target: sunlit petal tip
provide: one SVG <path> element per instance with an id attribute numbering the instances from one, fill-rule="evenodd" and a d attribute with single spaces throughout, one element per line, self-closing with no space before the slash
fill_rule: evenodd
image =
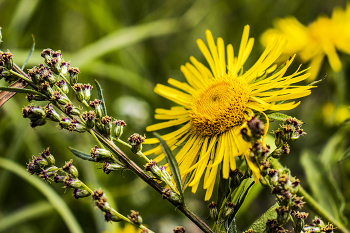
<path id="1" fill-rule="evenodd" d="M 292 85 L 310 77 L 309 68 L 299 71 L 300 67 L 290 75 L 284 75 L 295 58 L 295 54 L 286 61 L 281 69 L 276 71 L 276 60 L 281 54 L 288 41 L 281 37 L 275 37 L 252 67 L 245 69 L 243 75 L 241 70 L 253 47 L 254 39 L 249 37 L 249 24 L 244 29 L 237 57 L 234 56 L 233 46 L 229 43 L 226 48 L 223 39 L 219 37 L 214 39 L 212 33 L 207 29 L 205 33 L 207 45 L 201 39 L 197 39 L 198 46 L 209 65 L 209 67 L 199 62 L 192 55 L 190 59 L 191 63 L 187 63 L 179 68 L 186 78 L 186 82 L 169 79 L 168 81 L 174 88 L 158 84 L 155 88 L 156 93 L 178 104 L 178 108 L 156 110 L 156 118 L 164 121 L 147 127 L 146 131 L 153 131 L 166 128 L 177 127 L 174 131 L 163 136 L 171 148 L 181 147 L 176 156 L 179 166 L 182 179 L 191 176 L 186 186 L 192 186 L 192 192 L 196 192 L 203 176 L 204 178 L 203 187 L 206 191 L 205 200 L 210 200 L 216 180 L 218 174 L 224 178 L 229 178 L 229 172 L 237 167 L 235 157 L 244 155 L 248 165 L 252 170 L 255 183 L 259 182 L 260 170 L 254 159 L 250 155 L 251 143 L 244 141 L 240 132 L 243 126 L 254 115 L 253 111 L 261 112 L 266 118 L 264 134 L 260 139 L 265 146 L 265 138 L 269 125 L 269 120 L 264 111 L 271 111 L 275 112 L 293 109 L 299 105 L 300 101 L 296 103 L 292 100 L 309 95 L 311 87 Z M 159 145 L 145 153 L 161 153 Z M 151 138 L 145 143 L 152 144 L 159 143 Z M 164 159 L 163 154 L 157 157 L 157 161 Z M 288 101 L 283 103 L 279 101 Z"/>
<path id="2" fill-rule="evenodd" d="M 214 41 L 213 35 L 212 35 L 211 31 L 207 29 L 205 32 L 208 43 L 210 42 L 208 41 Z"/>

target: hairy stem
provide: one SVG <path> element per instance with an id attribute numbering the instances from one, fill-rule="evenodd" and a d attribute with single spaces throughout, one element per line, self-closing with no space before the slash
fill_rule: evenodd
<path id="1" fill-rule="evenodd" d="M 163 188 L 149 175 L 129 158 L 125 153 L 121 150 L 111 141 L 106 138 L 100 133 L 93 129 L 94 132 L 98 139 L 116 154 L 117 154 L 124 164 L 138 176 L 148 184 L 159 193 L 162 194 Z M 171 199 L 167 199 L 170 203 L 174 205 L 177 209 L 181 211 L 205 233 L 214 233 L 214 231 L 201 219 L 192 212 L 187 206 L 180 203 Z"/>

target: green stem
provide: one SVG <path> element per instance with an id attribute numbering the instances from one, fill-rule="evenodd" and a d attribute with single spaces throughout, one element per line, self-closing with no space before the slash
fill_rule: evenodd
<path id="1" fill-rule="evenodd" d="M 111 211 L 112 212 L 123 220 L 141 229 L 145 229 L 149 230 L 146 232 L 153 233 L 155 233 L 143 225 L 141 224 L 142 225 L 138 225 L 132 222 L 126 217 L 118 212 L 112 208 Z"/>
<path id="2" fill-rule="evenodd" d="M 117 155 L 127 168 L 131 170 L 144 181 L 148 184 L 159 193 L 163 195 L 163 188 L 149 175 L 142 169 L 133 161 L 121 150 L 111 141 L 95 130 L 93 130 L 98 139 L 108 147 L 112 151 Z M 176 208 L 182 212 L 205 233 L 215 233 L 204 221 L 199 218 L 186 206 L 177 201 L 170 199 L 166 199 L 172 204 L 176 207 Z"/>
<path id="3" fill-rule="evenodd" d="M 93 130 L 90 129 L 88 132 L 91 134 L 98 143 L 101 149 L 104 149 L 104 147 L 102 143 L 100 141 L 96 136 Z"/>
<path id="4" fill-rule="evenodd" d="M 296 229 L 296 225 L 291 215 L 289 213 L 289 218 L 292 224 L 295 231 L 296 231 L 297 227 Z"/>
<path id="5" fill-rule="evenodd" d="M 31 81 L 27 83 L 35 90 L 38 90 L 38 87 L 35 85 L 33 83 L 30 77 L 19 67 L 14 63 L 13 66 L 13 71 L 14 69 L 17 73 L 22 75 L 21 79 L 23 77 L 24 77 L 29 80 Z"/>
<path id="6" fill-rule="evenodd" d="M 68 85 L 70 85 L 70 83 L 62 73 L 60 73 L 60 76 L 65 80 Z"/>
<path id="7" fill-rule="evenodd" d="M 317 202 L 312 196 L 307 193 L 301 185 L 300 184 L 298 190 L 297 194 L 304 197 L 304 199 L 302 199 L 306 202 L 306 206 L 309 208 L 326 222 L 329 222 L 336 226 L 338 230 L 342 233 L 350 233 L 350 231 L 348 230 L 340 223 L 330 214 L 321 206 Z M 277 159 L 271 159 L 271 162 L 272 166 L 278 169 L 284 169 L 284 168 Z"/>
<path id="8" fill-rule="evenodd" d="M 114 140 L 116 140 L 116 141 L 130 148 L 131 148 L 133 147 L 129 144 L 125 142 L 118 138 Z M 137 151 L 137 155 L 138 155 L 147 161 L 148 164 L 150 161 L 140 150 L 138 153 Z"/>
<path id="9" fill-rule="evenodd" d="M 343 233 L 350 233 L 350 231 L 348 230 L 331 215 L 322 207 L 318 204 L 316 200 L 315 200 L 306 192 L 302 186 L 299 186 L 299 188 L 297 194 L 304 197 L 304 199 L 303 199 L 308 207 L 309 208 L 320 217 L 321 217 L 324 222 L 329 222 L 333 224 L 338 228 L 336 229 Z"/>
<path id="10" fill-rule="evenodd" d="M 10 73 L 24 80 L 29 83 L 33 83 L 32 80 L 28 79 L 20 74 L 18 74 L 18 73 L 11 70 L 9 70 Z"/>

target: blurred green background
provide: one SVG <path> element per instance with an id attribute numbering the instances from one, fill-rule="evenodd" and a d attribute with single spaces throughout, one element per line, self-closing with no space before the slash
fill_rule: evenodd
<path id="1" fill-rule="evenodd" d="M 20 66 L 25 60 L 32 45 L 31 33 L 35 36 L 36 48 L 25 69 L 44 62 L 39 53 L 46 48 L 61 51 L 65 60 L 71 62 L 71 66 L 80 68 L 80 82 L 93 84 L 93 79 L 98 79 L 103 88 L 109 114 L 118 119 L 123 119 L 127 124 L 123 140 L 135 132 L 153 136 L 145 131 L 145 126 L 157 122 L 152 118 L 156 107 L 170 108 L 173 104 L 152 92 L 156 83 L 165 83 L 169 77 L 185 81 L 179 67 L 189 61 L 191 55 L 206 64 L 195 42 L 199 38 L 205 39 L 205 30 L 210 29 L 215 37 L 221 36 L 226 43 L 233 43 L 234 50 L 238 49 L 244 25 L 249 24 L 251 28 L 250 36 L 256 38 L 255 45 L 246 64 L 247 68 L 256 61 L 263 50 L 259 40 L 260 33 L 272 26 L 273 18 L 293 15 L 306 26 L 321 14 L 331 15 L 334 6 L 346 7 L 346 1 L 298 0 L 189 0 L 185 1 L 171 0 L 103 0 L 97 1 L 79 0 L 71 1 L 57 0 L 53 1 L 35 0 L 0 0 L 0 25 L 3 35 L 2 51 L 10 49 L 14 56 L 14 62 Z M 28 104 L 23 95 L 17 95 L 0 109 L 0 157 L 16 162 L 21 168 L 6 164 L 0 165 L 0 232 L 68 232 L 67 222 L 76 221 L 84 232 L 112 232 L 123 224 L 105 223 L 101 212 L 93 207 L 89 198 L 77 200 L 72 197 L 72 190 L 63 190 L 59 184 L 44 185 L 42 192 L 28 181 L 29 175 L 19 178 L 10 168 L 22 173 L 32 155 L 37 155 L 49 146 L 56 159 L 56 164 L 60 165 L 72 158 L 80 173 L 80 178 L 92 188 L 101 188 L 106 191 L 110 201 L 122 214 L 127 215 L 132 210 L 140 211 L 146 225 L 156 232 L 168 233 L 181 224 L 190 233 L 200 232 L 197 227 L 172 206 L 130 172 L 105 174 L 95 164 L 75 158 L 67 149 L 68 145 L 87 152 L 96 144 L 87 134 L 70 133 L 49 122 L 43 127 L 31 128 L 28 120 L 21 117 L 21 109 Z M 312 95 L 303 99 L 301 105 L 294 110 L 286 113 L 304 121 L 307 135 L 291 145 L 291 154 L 281 159 L 301 181 L 301 184 L 315 196 L 319 202 L 338 215 L 343 209 L 346 217 L 350 216 L 350 193 L 350 158 L 338 164 L 337 160 L 345 153 L 349 143 L 349 127 L 346 122 L 342 124 L 337 121 L 335 112 L 338 106 L 349 106 L 349 93 L 350 55 L 342 55 L 343 70 L 336 74 L 330 72 L 326 61 L 320 73 L 320 78 L 328 71 L 328 78 L 312 91 Z M 264 190 L 256 184 L 236 220 L 240 231 L 244 230 L 274 203 L 274 197 L 268 189 Z M 188 206 L 204 220 L 208 214 L 203 191 L 200 187 L 196 194 L 186 191 Z M 55 200 L 62 199 L 74 216 L 64 219 L 49 202 L 47 196 Z M 334 110 L 328 110 L 328 116 L 323 115 L 323 105 L 328 102 L 334 104 Z M 121 146 L 142 167 L 143 161 Z M 58 195 L 54 197 L 44 187 L 53 188 Z M 301 61 L 296 61 L 290 71 L 294 71 Z M 278 127 L 278 123 L 272 123 L 270 131 Z M 312 213 L 306 221 L 310 223 L 314 215 Z M 5 86 L 4 82 L 0 80 L 0 86 Z M 310 161 L 314 161 L 313 166 L 309 166 Z M 349 117 L 345 110 L 344 118 Z"/>

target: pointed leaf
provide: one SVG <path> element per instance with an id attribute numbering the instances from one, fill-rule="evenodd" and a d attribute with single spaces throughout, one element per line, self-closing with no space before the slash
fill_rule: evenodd
<path id="1" fill-rule="evenodd" d="M 167 144 L 161 137 L 158 133 L 154 132 L 153 134 L 159 139 L 160 143 L 160 144 L 165 155 L 170 168 L 177 187 L 180 193 L 181 198 L 183 201 L 183 188 L 178 164 L 175 158 L 175 157 Z"/>
<path id="2" fill-rule="evenodd" d="M 220 176 L 218 192 L 218 198 L 217 203 L 219 208 L 221 208 L 223 204 L 223 203 L 227 196 L 229 191 L 229 179 L 225 179 L 221 176 Z M 222 174 L 221 171 L 220 174 Z"/>
<path id="3" fill-rule="evenodd" d="M 252 181 L 249 186 L 248 186 L 244 192 L 243 191 L 239 199 L 237 204 L 236 205 L 235 209 L 235 213 L 237 213 L 239 209 L 242 205 L 247 195 L 252 187 L 255 183 L 256 182 Z"/>
<path id="4" fill-rule="evenodd" d="M 237 202 L 238 204 L 242 195 L 242 193 L 244 193 L 245 188 L 249 186 L 254 180 L 253 178 L 246 178 L 248 179 L 244 179 L 241 183 L 234 191 L 231 196 L 232 198 L 232 202 L 237 204 Z"/>
<path id="5" fill-rule="evenodd" d="M 103 96 L 102 88 L 98 81 L 95 78 L 94 81 L 96 85 L 98 93 L 98 97 L 100 101 L 101 99 L 102 104 L 103 114 L 103 116 L 106 116 L 107 115 L 107 111 L 105 103 Z"/>
<path id="6" fill-rule="evenodd" d="M 32 35 L 33 43 L 30 51 L 27 58 L 23 64 L 21 68 L 23 70 L 27 62 L 31 56 L 35 49 L 35 39 L 33 33 Z"/>
<path id="7" fill-rule="evenodd" d="M 318 157 L 321 162 L 324 166 L 327 171 L 330 171 L 335 164 L 337 164 L 337 162 L 344 154 L 344 142 L 347 140 L 344 140 L 348 134 L 348 126 L 347 128 L 343 127 L 335 133 L 332 136 L 327 142 L 327 143 L 323 148 L 321 152 L 321 155 Z"/>
<path id="8" fill-rule="evenodd" d="M 347 221 L 343 213 L 344 208 L 345 204 L 344 198 L 340 190 L 337 186 L 336 181 L 333 176 L 332 172 L 327 170 L 322 162 L 318 157 L 316 157 L 308 151 L 304 151 L 301 156 L 301 163 L 304 168 L 308 185 L 311 187 L 312 195 L 319 204 L 337 220 L 344 226 L 346 225 Z M 320 191 L 320 187 L 322 187 L 322 191 Z"/>
<path id="9" fill-rule="evenodd" d="M 69 150 L 76 156 L 84 160 L 92 161 L 96 161 L 88 154 L 78 150 L 71 147 L 68 147 Z"/>
<path id="10" fill-rule="evenodd" d="M 230 228 L 234 228 L 236 227 L 235 222 L 235 217 L 237 213 L 242 205 L 248 193 L 255 182 L 251 180 L 253 179 L 251 178 L 244 180 L 247 182 L 242 182 L 240 186 L 242 186 L 241 192 L 239 192 L 235 193 L 238 194 L 240 193 L 239 197 L 236 203 L 236 208 L 235 206 L 234 210 L 229 216 L 227 220 L 228 223 L 230 223 L 229 226 Z M 246 184 L 247 186 L 249 183 L 249 185 L 246 189 Z M 236 196 L 238 195 L 234 195 Z"/>
<path id="11" fill-rule="evenodd" d="M 281 121 L 285 121 L 286 119 L 290 117 L 289 115 L 288 117 L 288 115 L 276 112 L 274 113 L 272 113 L 267 115 L 269 119 Z"/>
<path id="12" fill-rule="evenodd" d="M 344 153 L 341 159 L 338 160 L 338 162 L 342 162 L 346 159 L 350 157 L 350 146 Z"/>
<path id="13" fill-rule="evenodd" d="M 252 232 L 257 232 L 261 233 L 266 232 L 266 223 L 268 219 L 275 219 L 277 218 L 277 214 L 275 210 L 278 206 L 278 203 L 274 203 L 276 204 L 274 205 L 267 210 L 264 214 L 251 225 L 248 229 L 252 229 L 254 231 Z"/>
<path id="14" fill-rule="evenodd" d="M 230 232 L 237 232 L 236 220 L 235 219 L 237 213 L 239 209 L 242 205 L 249 191 L 255 182 L 253 180 L 250 185 L 244 190 L 245 187 L 243 185 L 243 189 L 240 195 L 236 204 L 236 206 L 234 210 L 228 217 L 226 221 L 226 225 L 227 223 L 229 227 L 228 230 Z M 242 185 L 241 183 L 240 187 Z"/>
<path id="15" fill-rule="evenodd" d="M 41 93 L 34 90 L 28 89 L 17 88 L 7 87 L 0 87 L 0 90 L 19 93 L 33 94 L 41 96 L 47 98 L 47 96 Z"/>

